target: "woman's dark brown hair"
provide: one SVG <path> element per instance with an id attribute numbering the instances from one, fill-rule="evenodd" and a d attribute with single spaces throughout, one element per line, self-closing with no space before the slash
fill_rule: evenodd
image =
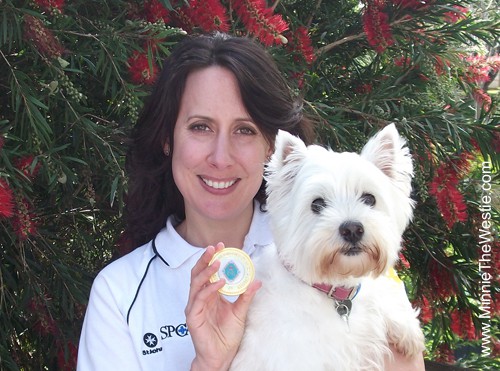
<path id="1" fill-rule="evenodd" d="M 279 129 L 288 131 L 300 137 L 307 143 L 313 140 L 312 124 L 304 116 L 301 102 L 294 99 L 287 84 L 270 55 L 257 43 L 247 38 L 235 37 L 220 33 L 189 37 L 178 44 L 165 62 L 160 76 L 140 115 L 139 119 L 131 135 L 126 161 L 126 168 L 129 178 L 129 188 L 126 205 L 126 235 L 133 247 L 137 247 L 151 240 L 165 225 L 167 217 L 172 214 L 181 220 L 185 217 L 183 198 L 174 182 L 172 174 L 171 154 L 174 150 L 173 133 L 187 77 L 193 71 L 216 65 L 226 68 L 232 72 L 237 80 L 244 106 L 271 145 Z M 265 203 L 264 183 L 255 197 L 263 204 Z M 165 143 L 170 147 L 169 156 L 164 153 Z"/>

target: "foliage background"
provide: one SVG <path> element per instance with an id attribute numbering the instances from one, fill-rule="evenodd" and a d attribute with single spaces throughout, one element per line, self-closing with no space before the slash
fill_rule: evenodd
<path id="1" fill-rule="evenodd" d="M 273 3 L 260 0 L 143 0 L 70 1 L 58 0 L 0 0 L 0 359 L 1 369 L 74 369 L 79 334 L 92 279 L 99 270 L 113 258 L 124 253 L 122 215 L 127 186 L 123 168 L 126 136 L 171 47 L 188 33 L 207 32 L 215 29 L 256 38 L 270 49 L 296 93 L 305 97 L 308 111 L 318 119 L 318 140 L 338 150 L 357 150 L 377 129 L 393 121 L 408 140 L 416 165 L 414 196 L 418 203 L 413 223 L 406 233 L 399 273 L 406 283 L 411 299 L 422 308 L 421 316 L 428 342 L 427 359 L 487 370 L 499 369 L 499 335 L 498 176 L 500 137 L 499 129 L 498 92 L 486 89 L 500 68 L 498 1 L 388 0 L 340 1 L 278 0 Z M 479 267 L 480 258 L 491 262 Z"/>

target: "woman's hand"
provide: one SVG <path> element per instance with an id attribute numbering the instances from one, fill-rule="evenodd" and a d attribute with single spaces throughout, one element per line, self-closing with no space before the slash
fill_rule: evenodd
<path id="1" fill-rule="evenodd" d="M 210 266 L 208 265 L 214 254 L 225 247 L 220 242 L 217 247 L 209 246 L 193 268 L 191 274 L 191 284 L 188 302 L 185 310 L 188 328 L 194 344 L 196 354 L 191 370 L 227 370 L 235 356 L 243 336 L 246 318 L 249 306 L 256 292 L 262 286 L 259 281 L 252 282 L 245 293 L 241 295 L 233 304 L 229 302 L 217 291 L 225 285 L 224 279 L 210 284 L 209 279 L 219 268 L 220 262 L 216 261 Z"/>

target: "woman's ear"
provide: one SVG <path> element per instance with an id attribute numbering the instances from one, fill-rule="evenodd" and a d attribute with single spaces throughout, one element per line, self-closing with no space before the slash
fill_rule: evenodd
<path id="1" fill-rule="evenodd" d="M 274 146 L 269 146 L 269 148 L 267 152 L 266 158 L 266 162 L 269 162 L 270 161 L 272 156 L 274 152 Z"/>

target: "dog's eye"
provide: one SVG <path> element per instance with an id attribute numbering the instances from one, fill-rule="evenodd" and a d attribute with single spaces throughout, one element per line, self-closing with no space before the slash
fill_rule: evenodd
<path id="1" fill-rule="evenodd" d="M 367 205 L 371 207 L 375 205 L 376 201 L 375 196 L 371 194 L 367 193 L 364 193 L 361 197 L 361 201 Z"/>
<path id="2" fill-rule="evenodd" d="M 322 209 L 326 207 L 326 203 L 324 199 L 322 198 L 318 198 L 314 200 L 313 201 L 311 205 L 311 210 L 315 213 L 320 213 Z"/>

